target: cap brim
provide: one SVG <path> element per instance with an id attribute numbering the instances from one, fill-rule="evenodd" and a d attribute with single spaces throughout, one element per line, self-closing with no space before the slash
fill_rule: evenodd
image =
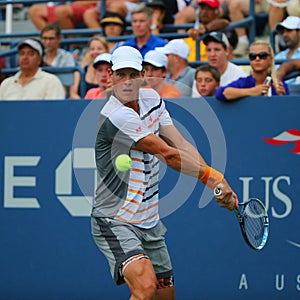
<path id="1" fill-rule="evenodd" d="M 203 43 L 206 45 L 210 42 L 212 41 L 220 43 L 224 43 L 224 42 L 215 37 L 208 35 L 210 36 L 208 36 L 203 39 Z"/>
<path id="2" fill-rule="evenodd" d="M 290 30 L 296 30 L 296 28 L 292 28 L 288 26 L 284 26 L 283 24 L 278 24 L 276 27 L 276 31 L 281 32 L 285 29 Z"/>
<path id="3" fill-rule="evenodd" d="M 110 23 L 117 24 L 123 26 L 125 26 L 125 23 L 120 19 L 116 17 L 107 17 L 100 21 L 100 24 L 103 25 Z"/>
<path id="4" fill-rule="evenodd" d="M 115 71 L 121 69 L 128 68 L 132 68 L 138 71 L 142 71 L 142 67 L 143 68 L 141 64 L 130 61 L 121 61 L 123 62 L 116 63 L 112 65 L 112 68 L 111 66 L 112 71 Z"/>
<path id="5" fill-rule="evenodd" d="M 154 66 L 154 67 L 161 68 L 165 67 L 163 68 L 167 67 L 163 65 L 158 63 L 157 62 L 150 59 L 146 59 L 148 60 L 144 60 L 143 63 L 146 64 L 150 64 Z"/>
<path id="6" fill-rule="evenodd" d="M 96 62 L 93 64 L 93 66 L 94 68 L 100 64 L 105 64 L 103 63 L 109 64 L 111 63 L 105 60 L 100 60 Z"/>

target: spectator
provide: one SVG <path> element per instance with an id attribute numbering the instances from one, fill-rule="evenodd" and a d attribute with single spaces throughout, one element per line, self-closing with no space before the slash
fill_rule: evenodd
<path id="1" fill-rule="evenodd" d="M 193 89 L 193 92 L 192 97 L 211 96 L 215 96 L 216 91 L 217 89 L 220 85 L 220 79 L 221 75 L 218 69 L 214 67 L 207 64 L 198 67 L 195 72 L 195 89 Z"/>
<path id="2" fill-rule="evenodd" d="M 41 70 L 40 66 L 41 66 L 43 58 L 43 50 L 42 45 L 39 41 L 32 39 L 27 39 L 18 44 L 18 61 L 20 69 L 14 76 L 6 78 L 0 85 L 0 100 L 56 100 L 65 99 L 65 92 L 63 86 L 58 78 L 54 75 Z"/>
<path id="3" fill-rule="evenodd" d="M 38 30 L 42 30 L 47 23 L 54 22 L 58 22 L 62 29 L 73 29 L 77 25 L 83 24 L 83 16 L 86 10 L 92 8 L 96 6 L 97 1 L 75 1 L 70 3 L 64 4 L 55 5 L 43 4 L 34 4 L 29 8 L 28 15 L 32 22 Z"/>
<path id="4" fill-rule="evenodd" d="M 157 50 L 151 50 L 145 54 L 143 65 L 143 72 L 144 78 L 147 84 L 146 88 L 147 87 L 152 88 L 157 91 L 161 98 L 176 98 L 181 97 L 181 93 L 174 85 L 168 84 L 163 81 L 166 76 L 167 72 L 168 59 L 166 55 Z"/>
<path id="5" fill-rule="evenodd" d="M 138 5 L 132 12 L 132 24 L 131 22 L 133 33 L 135 37 L 131 39 L 125 41 L 123 45 L 130 46 L 135 48 L 141 52 L 143 58 L 148 51 L 153 50 L 157 47 L 163 47 L 167 42 L 163 39 L 154 35 L 151 33 L 152 15 L 152 9 L 143 5 Z"/>
<path id="6" fill-rule="evenodd" d="M 229 16 L 232 22 L 236 22 L 242 20 L 249 15 L 250 0 L 226 0 L 228 6 Z M 234 56 L 239 57 L 245 56 L 248 52 L 249 48 L 249 41 L 245 27 L 237 27 L 236 30 L 238 37 L 238 43 L 236 48 L 234 51 Z M 255 13 L 260 13 L 264 12 L 264 13 L 268 12 L 269 6 L 266 0 L 255 0 Z"/>
<path id="7" fill-rule="evenodd" d="M 108 12 L 117 13 L 121 15 L 125 19 L 127 23 L 131 23 L 131 13 L 134 8 L 143 1 L 139 0 L 106 0 L 106 6 L 105 10 Z M 101 12 L 102 10 L 101 6 L 102 4 L 102 0 L 98 0 L 97 3 L 96 7 L 87 10 L 84 15 L 84 21 L 88 28 L 96 28 L 96 29 L 100 27 Z"/>
<path id="8" fill-rule="evenodd" d="M 86 89 L 85 94 L 89 89 L 98 87 L 98 81 L 95 77 L 94 69 L 93 67 L 93 63 L 96 57 L 100 54 L 108 52 L 108 44 L 104 37 L 94 36 L 89 40 L 88 47 L 88 51 L 85 57 L 81 63 L 82 68 L 83 66 L 85 77 L 80 79 L 80 73 L 75 71 L 74 76 L 74 83 L 70 90 L 70 98 L 75 99 L 81 99 L 80 95 L 79 90 L 81 80 L 84 80 L 86 84 Z"/>
<path id="9" fill-rule="evenodd" d="M 1 67 L 0 70 L 0 86 L 2 82 L 6 77 L 5 76 L 5 74 L 3 74 Z"/>
<path id="10" fill-rule="evenodd" d="M 40 36 L 44 46 L 45 50 L 45 54 L 43 58 L 44 64 L 48 66 L 62 67 L 71 66 L 75 66 L 75 61 L 73 57 L 70 53 L 63 49 L 59 47 L 62 38 L 60 26 L 56 23 L 48 23 L 41 31 Z"/>
<path id="11" fill-rule="evenodd" d="M 109 73 L 108 75 L 108 70 L 110 70 L 110 62 L 111 54 L 107 53 L 103 53 L 103 54 L 98 55 L 95 59 L 93 64 L 95 75 L 98 81 L 98 87 L 96 88 L 92 88 L 88 90 L 86 94 L 85 99 L 91 99 L 89 100 L 107 98 L 108 79 Z"/>
<path id="12" fill-rule="evenodd" d="M 218 32 L 212 32 L 206 36 L 203 41 L 206 46 L 206 54 L 210 65 L 216 67 L 219 71 L 221 73 L 220 86 L 224 86 L 237 79 L 241 77 L 246 77 L 246 73 L 239 67 L 231 62 L 228 61 L 229 49 L 230 45 L 227 37 L 224 33 Z"/>
<path id="13" fill-rule="evenodd" d="M 197 40 L 199 36 L 209 32 L 216 31 L 223 29 L 229 25 L 229 20 L 225 18 L 220 16 L 220 4 L 219 0 L 198 0 L 198 9 L 195 11 L 198 12 L 197 18 L 199 19 L 199 24 L 197 28 L 193 28 L 188 31 L 190 38 L 186 38 L 185 41 L 191 49 L 189 59 L 189 61 L 196 61 L 196 44 L 195 40 Z M 200 43 L 200 61 L 207 60 L 205 46 L 201 40 Z"/>
<path id="14" fill-rule="evenodd" d="M 279 67 L 276 72 L 276 77 L 277 75 L 278 80 L 283 80 L 286 76 L 295 71 L 296 71 L 300 70 L 300 59 L 293 59 L 295 60 L 290 60 L 282 63 Z M 300 80 L 299 82 L 297 79 L 296 84 L 300 84 Z M 297 78 L 298 80 L 298 77 Z"/>
<path id="15" fill-rule="evenodd" d="M 278 23 L 282 22 L 287 15 L 292 16 L 296 16 L 300 17 L 300 11 L 299 0 L 291 0 L 287 1 L 277 0 L 268 0 L 266 1 L 270 4 L 269 7 L 269 24 L 270 30 L 274 30 L 276 27 Z"/>
<path id="16" fill-rule="evenodd" d="M 124 18 L 120 14 L 111 12 L 107 12 L 101 20 L 101 26 L 103 29 L 103 35 L 106 37 L 113 37 L 120 36 L 124 35 L 126 28 L 126 22 Z M 108 41 L 108 45 L 109 51 L 111 54 L 113 51 L 124 43 L 124 41 L 114 42 L 116 41 Z"/>
<path id="17" fill-rule="evenodd" d="M 163 0 L 146 0 L 145 3 L 146 6 L 151 8 L 152 10 L 152 23 L 151 28 L 152 34 L 159 34 L 160 32 L 163 28 L 163 24 L 164 18 L 166 14 L 166 6 Z"/>
<path id="18" fill-rule="evenodd" d="M 174 39 L 169 42 L 163 47 L 157 49 L 167 55 L 168 59 L 168 72 L 166 77 L 165 82 L 169 84 L 173 84 L 181 93 L 183 97 L 190 97 L 192 93 L 192 87 L 194 79 L 195 69 L 188 65 L 188 59 L 190 50 L 188 46 L 183 39 Z"/>
<path id="19" fill-rule="evenodd" d="M 231 83 L 226 86 L 221 87 L 217 90 L 216 95 L 217 99 L 224 101 L 228 101 L 233 100 L 244 97 L 251 96 L 257 96 L 264 95 L 262 96 L 281 95 L 289 95 L 289 91 L 287 85 L 282 81 L 277 80 L 274 68 L 274 56 L 273 51 L 269 43 L 262 41 L 255 41 L 250 47 L 250 51 L 249 55 L 250 65 L 252 69 L 252 75 L 245 78 L 241 78 Z M 267 76 L 271 76 L 272 80 L 272 84 L 266 84 L 265 79 L 266 81 Z"/>
<path id="20" fill-rule="evenodd" d="M 283 38 L 286 45 L 287 49 L 276 54 L 275 56 L 275 60 L 295 59 L 300 58 L 300 18 L 295 16 L 289 16 L 282 22 L 278 24 L 277 23 L 276 29 L 279 33 L 283 35 Z M 286 81 L 287 84 L 295 84 L 296 78 Z"/>
<path id="21" fill-rule="evenodd" d="M 42 30 L 48 22 L 57 22 L 60 26 L 61 29 L 73 29 L 77 26 L 84 24 L 83 16 L 86 10 L 90 8 L 95 7 L 97 1 L 75 1 L 70 3 L 64 4 L 49 4 L 35 4 L 31 6 L 28 12 L 30 18 L 32 22 L 38 30 Z M 79 59 L 81 51 L 77 44 L 70 44 L 70 51 L 74 57 L 74 58 Z M 67 36 L 70 38 L 75 37 L 72 35 Z"/>

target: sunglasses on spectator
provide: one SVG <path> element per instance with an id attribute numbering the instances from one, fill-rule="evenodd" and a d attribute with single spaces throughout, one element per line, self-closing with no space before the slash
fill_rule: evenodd
<path id="1" fill-rule="evenodd" d="M 249 57 L 250 61 L 252 61 L 256 59 L 258 57 L 259 59 L 263 59 L 263 60 L 267 59 L 268 56 L 270 56 L 270 54 L 266 52 L 261 52 L 259 53 L 249 53 Z"/>

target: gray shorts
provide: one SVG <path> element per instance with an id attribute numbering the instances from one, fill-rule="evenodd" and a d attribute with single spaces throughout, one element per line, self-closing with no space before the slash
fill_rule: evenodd
<path id="1" fill-rule="evenodd" d="M 166 229 L 161 220 L 154 228 L 148 229 L 144 229 L 116 220 L 109 218 L 102 218 L 92 217 L 91 221 L 92 233 L 95 243 L 108 260 L 112 276 L 118 285 L 124 283 L 124 278 L 119 274 L 120 266 L 130 257 L 140 254 L 146 254 L 151 261 L 158 279 L 162 278 L 166 278 L 173 275 L 172 267 L 168 251 L 165 242 L 165 237 Z"/>

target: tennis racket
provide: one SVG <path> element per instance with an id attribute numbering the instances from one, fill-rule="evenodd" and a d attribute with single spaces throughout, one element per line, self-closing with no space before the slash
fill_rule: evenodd
<path id="1" fill-rule="evenodd" d="M 264 205 L 260 200 L 255 198 L 251 198 L 251 199 L 239 204 L 238 208 L 235 208 L 234 211 L 237 217 L 241 230 L 243 237 L 245 241 L 249 247 L 255 250 L 260 250 L 264 247 L 266 243 L 268 238 L 269 228 L 269 221 L 266 209 Z M 220 187 L 216 187 L 214 191 L 214 196 L 218 197 L 222 195 L 222 191 Z"/>

